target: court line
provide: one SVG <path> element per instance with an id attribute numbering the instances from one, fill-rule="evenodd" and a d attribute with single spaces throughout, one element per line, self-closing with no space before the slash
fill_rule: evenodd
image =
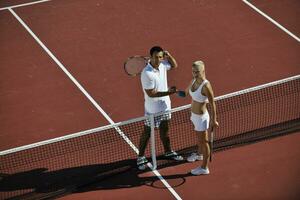
<path id="1" fill-rule="evenodd" d="M 54 61 L 65 73 L 79 89 L 91 102 L 111 124 L 115 123 L 106 113 L 100 106 L 89 94 L 81 85 L 71 74 L 64 66 L 54 55 L 44 44 L 35 34 L 27 25 L 12 9 L 13 8 L 8 8 L 8 9 L 19 22 L 29 33 L 36 41 L 46 52 Z M 158 171 L 153 169 L 151 163 L 147 163 L 148 167 L 150 167 L 151 170 L 159 179 L 166 187 L 174 197 L 178 200 L 182 200 L 182 199 L 176 192 L 168 183 Z M 138 151 L 134 144 L 131 143 L 130 146 L 135 148 L 133 148 L 136 153 L 138 153 Z M 125 136 L 126 138 L 125 139 L 123 135 L 121 135 L 126 142 L 130 141 L 131 140 L 127 138 L 127 136 Z M 121 131 L 117 126 L 117 132 Z"/>
<path id="2" fill-rule="evenodd" d="M 20 4 L 12 6 L 11 6 L 0 8 L 0 12 L 2 10 L 8 10 L 14 8 L 22 7 L 31 5 L 47 2 L 52 0 L 39 0 L 41 1 L 37 1 L 28 3 Z"/>
<path id="3" fill-rule="evenodd" d="M 43 43 L 19 16 L 10 8 L 8 9 L 13 15 L 36 41 L 53 60 L 60 68 L 71 80 L 79 89 L 89 100 L 96 108 L 105 118 L 105 119 L 109 121 L 110 125 L 115 123 L 100 106 L 91 96 L 83 87 L 72 75 L 65 67 L 54 55 Z M 116 129 L 119 134 L 128 144 L 134 151 L 138 153 L 138 150 L 135 146 L 125 134 L 117 127 L 116 128 Z"/>
<path id="4" fill-rule="evenodd" d="M 280 24 L 273 19 L 269 16 L 260 10 L 252 4 L 246 0 L 241 0 L 245 3 L 250 7 L 260 14 L 261 15 L 267 19 L 279 28 L 285 32 L 299 42 L 300 42 L 300 41 L 299 37 L 298 37 L 291 32 Z"/>
<path id="5" fill-rule="evenodd" d="M 64 72 L 71 80 L 80 90 L 91 102 L 97 109 L 97 110 L 101 112 L 104 116 L 110 123 L 114 123 L 110 118 L 105 112 L 97 103 L 89 94 L 81 85 L 71 74 L 64 66 L 54 55 L 43 43 L 33 32 L 19 16 L 10 8 L 8 9 L 14 16 L 36 41 L 42 48 L 53 60 Z"/>

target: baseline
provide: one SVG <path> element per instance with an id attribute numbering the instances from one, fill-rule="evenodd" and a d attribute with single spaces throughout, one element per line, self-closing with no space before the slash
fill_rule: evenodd
<path id="1" fill-rule="evenodd" d="M 20 4 L 12 6 L 11 6 L 0 8 L 0 12 L 2 10 L 8 10 L 14 8 L 22 7 L 36 4 L 47 2 L 52 1 L 50 0 L 39 0 L 41 1 L 37 1 L 28 3 Z"/>

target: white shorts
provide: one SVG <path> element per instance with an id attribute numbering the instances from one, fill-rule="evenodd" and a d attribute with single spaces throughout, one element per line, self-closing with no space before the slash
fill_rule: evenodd
<path id="1" fill-rule="evenodd" d="M 209 113 L 206 111 L 205 113 L 201 115 L 197 114 L 191 113 L 191 120 L 193 123 L 195 128 L 193 129 L 196 131 L 206 131 L 209 127 L 209 119 L 210 121 Z"/>
<path id="2" fill-rule="evenodd" d="M 154 117 L 154 124 L 155 128 L 158 128 L 160 125 L 161 121 L 163 121 L 170 120 L 171 118 L 171 112 L 172 111 L 168 110 L 164 112 L 163 112 L 160 114 Z M 145 121 L 145 125 L 147 126 L 151 126 L 150 118 L 147 118 Z M 152 113 L 147 113 L 146 111 L 145 116 L 150 116 L 151 114 Z"/>

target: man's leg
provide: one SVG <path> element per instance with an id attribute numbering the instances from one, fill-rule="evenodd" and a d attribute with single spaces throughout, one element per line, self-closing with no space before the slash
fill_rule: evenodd
<path id="1" fill-rule="evenodd" d="M 145 125 L 144 127 L 144 131 L 141 137 L 140 136 L 139 151 L 139 156 L 144 156 L 145 150 L 148 143 L 150 137 L 151 129 L 149 126 Z"/>
<path id="2" fill-rule="evenodd" d="M 146 164 L 148 161 L 144 155 L 145 151 L 146 148 L 150 137 L 151 129 L 150 127 L 145 125 L 144 127 L 144 131 L 141 137 L 140 138 L 139 148 L 139 152 L 137 160 L 137 165 L 140 170 L 145 170 L 146 166 Z"/>
<path id="3" fill-rule="evenodd" d="M 163 144 L 164 148 L 164 150 L 166 153 L 171 151 L 170 143 L 170 139 L 168 134 L 169 128 L 169 122 L 168 120 L 165 120 L 161 121 L 159 128 L 160 130 L 160 138 Z"/>
<path id="4" fill-rule="evenodd" d="M 165 156 L 174 160 L 180 161 L 183 160 L 183 157 L 179 155 L 174 151 L 172 151 L 170 143 L 170 139 L 168 134 L 169 128 L 169 120 L 162 120 L 160 124 L 160 138 L 163 144 L 165 152 Z"/>

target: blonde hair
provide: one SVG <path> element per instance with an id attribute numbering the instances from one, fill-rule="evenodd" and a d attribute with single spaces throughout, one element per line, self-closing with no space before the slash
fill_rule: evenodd
<path id="1" fill-rule="evenodd" d="M 191 66 L 196 67 L 201 71 L 203 71 L 205 66 L 204 62 L 200 60 L 198 61 L 193 62 L 193 65 Z"/>

